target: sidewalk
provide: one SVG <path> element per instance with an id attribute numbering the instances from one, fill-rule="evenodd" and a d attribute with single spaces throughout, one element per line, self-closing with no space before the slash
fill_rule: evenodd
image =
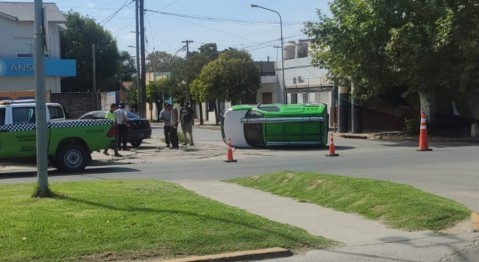
<path id="1" fill-rule="evenodd" d="M 343 213 L 309 203 L 301 203 L 291 199 L 252 189 L 228 183 L 216 181 L 175 181 L 180 185 L 199 194 L 220 202 L 230 205 L 267 218 L 271 220 L 296 226 L 304 229 L 313 235 L 319 235 L 343 243 L 335 249 L 309 251 L 305 254 L 298 254 L 292 257 L 270 260 L 274 261 L 424 261 L 450 261 L 441 259 L 475 245 L 479 248 L 479 233 L 471 233 L 471 223 L 468 221 L 449 231 L 439 233 L 430 231 L 408 232 L 387 228 L 382 223 L 365 219 L 354 214 Z M 472 256 L 468 258 L 467 254 L 461 255 L 461 259 L 453 261 L 479 261 L 478 257 Z"/>

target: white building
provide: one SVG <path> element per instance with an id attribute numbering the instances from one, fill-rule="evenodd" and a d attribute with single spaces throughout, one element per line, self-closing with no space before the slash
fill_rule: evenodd
<path id="1" fill-rule="evenodd" d="M 0 2 L 0 33 L 2 36 L 2 41 L 0 41 L 0 91 L 12 91 L 35 90 L 34 79 L 34 64 L 33 60 L 34 44 L 34 3 L 12 2 Z M 54 3 L 43 3 L 45 18 L 45 42 L 46 46 L 45 55 L 45 72 L 46 90 L 55 93 L 61 92 L 61 77 L 76 76 L 76 60 L 62 60 L 60 57 L 60 32 L 66 29 L 65 23 L 66 19 Z"/>
<path id="2" fill-rule="evenodd" d="M 334 106 L 337 94 L 334 91 L 334 84 L 327 76 L 328 70 L 318 68 L 312 65 L 312 57 L 309 56 L 309 40 L 300 40 L 296 42 L 292 41 L 285 44 L 283 52 L 284 60 L 284 87 L 282 75 L 283 73 L 281 60 L 275 62 L 275 73 L 268 75 L 261 74 L 261 87 L 257 92 L 257 103 L 269 104 L 270 103 L 284 103 L 285 95 L 287 104 L 307 104 L 324 103 L 328 105 L 328 112 L 331 116 L 331 112 L 335 110 Z"/>

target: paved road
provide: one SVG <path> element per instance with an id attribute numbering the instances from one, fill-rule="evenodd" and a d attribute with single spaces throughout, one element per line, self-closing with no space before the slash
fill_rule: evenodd
<path id="1" fill-rule="evenodd" d="M 234 153 L 237 163 L 224 163 L 227 149 L 222 140 L 219 130 L 195 129 L 196 147 L 186 147 L 178 151 L 166 149 L 160 139 L 163 129 L 156 128 L 153 132 L 153 139 L 146 140 L 140 149 L 125 154 L 129 156 L 123 159 L 109 158 L 99 154 L 94 155 L 94 159 L 101 159 L 94 166 L 79 174 L 64 176 L 56 171 L 51 171 L 51 180 L 88 179 L 94 177 L 111 178 L 140 177 L 167 180 L 185 179 L 220 180 L 240 176 L 256 175 L 281 170 L 315 171 L 342 175 L 389 180 L 409 184 L 427 191 L 459 201 L 473 210 L 479 210 L 479 180 L 477 175 L 479 168 L 479 148 L 477 144 L 457 143 L 439 143 L 431 144 L 432 152 L 416 152 L 417 142 L 390 142 L 335 138 L 336 150 L 341 156 L 333 158 L 324 157 L 328 148 L 241 149 L 237 149 Z M 20 172 L 8 166 L 0 169 L 1 178 L 0 183 L 32 181 L 33 172 Z"/>
<path id="2" fill-rule="evenodd" d="M 314 171 L 342 175 L 382 179 L 409 184 L 427 191 L 456 200 L 474 210 L 479 210 L 479 180 L 477 176 L 479 168 L 479 148 L 477 144 L 457 143 L 431 143 L 432 152 L 416 152 L 416 142 L 389 142 L 345 139 L 337 138 L 335 142 L 339 157 L 325 157 L 328 148 L 237 149 L 234 153 L 237 163 L 224 163 L 226 148 L 222 141 L 218 130 L 195 129 L 195 147 L 185 147 L 181 150 L 167 150 L 161 142 L 162 132 L 161 128 L 154 128 L 154 139 L 147 141 L 141 149 L 126 153 L 129 157 L 121 159 L 108 159 L 99 154 L 95 156 L 101 159 L 96 165 L 79 174 L 67 175 L 52 171 L 50 181 L 97 179 L 136 178 L 153 178 L 181 183 L 192 182 L 205 183 L 218 181 L 234 177 L 255 175 L 282 170 Z M 466 234 L 437 238 L 433 236 L 421 239 L 410 239 L 401 243 L 389 243 L 358 245 L 351 245 L 338 249 L 331 250 L 313 251 L 304 255 L 277 261 L 439 261 L 479 261 L 479 243 L 477 235 Z M 34 178 L 31 171 L 5 171 L 0 168 L 0 183 L 25 182 L 33 182 Z"/>

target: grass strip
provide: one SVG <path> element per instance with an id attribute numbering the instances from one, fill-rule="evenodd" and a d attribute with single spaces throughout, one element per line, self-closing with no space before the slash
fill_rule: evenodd
<path id="1" fill-rule="evenodd" d="M 0 185 L 0 203 L 2 214 L 0 221 L 0 261 L 94 261 L 181 257 L 193 255 L 205 255 L 226 252 L 265 248 L 278 246 L 293 249 L 328 247 L 332 243 L 324 238 L 312 236 L 302 229 L 274 222 L 225 205 L 197 195 L 175 184 L 148 180 L 110 180 L 106 181 L 71 182 L 50 184 L 50 188 L 56 195 L 51 198 L 32 198 L 33 184 L 18 184 Z"/>
<path id="2" fill-rule="evenodd" d="M 454 201 L 428 193 L 410 186 L 381 180 L 358 178 L 321 174 L 313 172 L 302 172 L 283 171 L 259 176 L 247 177 L 228 180 L 230 182 L 283 196 L 294 198 L 300 201 L 312 203 L 340 211 L 359 214 L 369 219 L 380 220 L 385 224 L 393 228 L 408 230 L 439 230 L 451 227 L 469 216 L 470 212 L 466 207 Z"/>

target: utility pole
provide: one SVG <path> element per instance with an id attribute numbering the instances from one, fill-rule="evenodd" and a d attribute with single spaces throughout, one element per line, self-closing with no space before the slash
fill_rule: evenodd
<path id="1" fill-rule="evenodd" d="M 140 113 L 141 95 L 141 81 L 140 60 L 140 44 L 139 29 L 140 31 L 139 22 L 139 1 L 135 0 L 135 14 L 136 28 L 135 32 L 136 36 L 136 47 L 135 45 L 136 51 L 136 67 L 137 73 L 136 71 L 136 76 L 137 84 L 136 82 L 137 92 L 137 107 L 138 113 Z"/>
<path id="2" fill-rule="evenodd" d="M 94 100 L 92 110 L 97 110 L 98 103 L 97 100 L 97 90 L 96 71 L 96 48 L 95 44 L 92 44 L 92 65 L 93 83 L 93 90 L 92 88 L 93 98 Z"/>
<path id="3" fill-rule="evenodd" d="M 189 54 L 189 44 L 195 42 L 192 40 L 186 40 L 181 42 L 186 44 L 186 49 L 187 55 L 186 53 L 187 58 Z"/>
<path id="4" fill-rule="evenodd" d="M 139 10 L 139 14 L 140 20 L 139 24 L 140 28 L 140 46 L 141 68 L 141 93 L 140 114 L 142 117 L 146 117 L 146 66 L 145 47 L 145 43 L 144 10 L 144 0 L 138 0 L 140 1 Z"/>
<path id="5" fill-rule="evenodd" d="M 44 45 L 45 42 L 43 28 L 45 16 L 44 16 L 42 0 L 35 0 L 34 5 L 34 55 L 34 74 L 36 106 L 36 145 L 37 153 L 36 157 L 37 163 L 37 173 L 38 191 L 35 193 L 40 197 L 46 197 L 49 191 L 48 186 L 47 143 L 47 132 L 46 109 L 45 86 Z"/>
<path id="6" fill-rule="evenodd" d="M 189 44 L 195 42 L 192 40 L 185 40 L 181 42 L 185 44 L 186 44 L 186 59 L 188 59 L 189 55 Z M 186 95 L 185 93 L 186 97 L 185 96 L 186 100 L 192 100 L 190 99 L 189 84 L 190 84 L 187 78 L 186 85 Z"/>

